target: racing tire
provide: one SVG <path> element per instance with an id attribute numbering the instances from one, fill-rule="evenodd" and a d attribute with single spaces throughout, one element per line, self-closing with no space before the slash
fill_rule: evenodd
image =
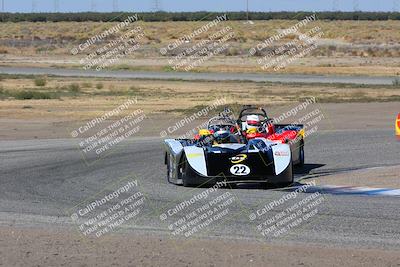
<path id="1" fill-rule="evenodd" d="M 179 169 L 179 176 L 181 177 L 182 181 L 182 185 L 185 187 L 194 187 L 197 185 L 195 184 L 194 184 L 191 178 L 192 178 L 194 174 L 187 160 L 186 156 L 185 154 L 182 158 L 182 160 Z"/>
<path id="2" fill-rule="evenodd" d="M 167 166 L 167 172 L 166 174 L 167 178 L 167 182 L 173 184 L 174 184 L 172 180 L 172 176 L 171 159 L 171 155 L 167 153 L 165 153 L 165 163 Z"/>
<path id="3" fill-rule="evenodd" d="M 170 167 L 170 162 L 168 153 L 165 153 L 165 163 L 167 167 L 167 171 L 166 176 L 168 182 L 170 183 L 170 172 L 171 168 Z"/>
<path id="4" fill-rule="evenodd" d="M 280 188 L 284 187 L 287 187 L 293 184 L 294 182 L 294 176 L 293 167 L 293 163 L 291 162 L 285 170 L 286 171 L 284 171 L 276 177 L 273 179 L 277 182 L 271 183 L 276 187 Z"/>
<path id="5" fill-rule="evenodd" d="M 216 183 L 214 179 L 204 178 L 200 176 L 194 171 L 190 165 L 187 160 L 186 155 L 183 155 L 180 166 L 181 166 L 178 171 L 182 181 L 182 185 L 185 187 L 203 187 L 212 186 Z"/>
<path id="6" fill-rule="evenodd" d="M 302 167 L 303 167 L 305 162 L 305 155 L 304 148 L 304 144 L 302 141 L 300 151 L 299 160 L 298 164 L 295 166 Z"/>

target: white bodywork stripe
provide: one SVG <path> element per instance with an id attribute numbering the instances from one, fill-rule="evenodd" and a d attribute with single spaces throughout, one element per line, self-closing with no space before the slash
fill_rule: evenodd
<path id="1" fill-rule="evenodd" d="M 291 162 L 291 153 L 290 146 L 286 144 L 279 144 L 272 146 L 272 150 L 274 161 L 275 170 L 276 176 L 280 174 L 288 167 Z"/>
<path id="2" fill-rule="evenodd" d="M 192 168 L 200 174 L 204 176 L 207 176 L 207 169 L 204 152 L 203 148 L 192 146 L 187 146 L 189 147 L 184 147 L 184 149 L 186 156 L 188 162 Z"/>
<path id="3" fill-rule="evenodd" d="M 225 148 L 237 150 L 238 149 L 245 147 L 245 144 L 241 144 L 232 143 L 228 144 L 222 144 L 214 145 L 213 147 Z"/>

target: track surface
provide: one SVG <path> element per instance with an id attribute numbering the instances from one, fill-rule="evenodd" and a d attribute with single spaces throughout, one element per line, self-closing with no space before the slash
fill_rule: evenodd
<path id="1" fill-rule="evenodd" d="M 75 69 L 36 68 L 28 67 L 0 67 L 0 73 L 7 74 L 32 75 L 49 75 L 73 77 L 94 77 L 117 78 L 146 79 L 176 79 L 189 81 L 194 80 L 223 81 L 242 81 L 265 82 L 300 83 L 342 83 L 357 84 L 380 85 L 391 85 L 395 77 L 349 76 L 319 75 L 278 74 L 262 74 L 240 73 L 200 73 L 178 72 L 143 72 L 137 71 L 133 72 L 127 71 L 102 71 Z"/>
<path id="2" fill-rule="evenodd" d="M 48 140 L 0 141 L 0 224 L 15 225 L 30 225 L 52 223 L 58 223 L 68 226 L 72 225 L 70 219 L 65 212 L 79 202 L 96 193 L 119 178 L 133 174 L 138 179 L 141 191 L 145 192 L 152 205 L 162 211 L 165 206 L 171 207 L 179 203 L 179 196 L 202 192 L 205 189 L 190 189 L 169 184 L 165 180 L 161 140 L 157 138 L 137 138 L 124 143 L 111 154 L 93 165 L 87 166 L 83 162 L 75 140 L 68 139 Z M 279 242 L 294 242 L 304 244 L 321 244 L 337 246 L 393 248 L 400 248 L 399 208 L 399 198 L 391 197 L 342 196 L 325 194 L 325 200 L 319 207 L 319 213 L 306 223 L 275 240 Z M 305 169 L 297 171 L 296 178 L 306 177 L 308 173 L 331 173 L 355 169 L 400 164 L 398 155 L 399 145 L 393 138 L 393 132 L 388 130 L 371 130 L 367 131 L 349 130 L 350 131 L 320 132 L 306 145 L 307 163 Z M 280 189 L 264 189 L 253 186 L 243 186 L 238 189 L 220 189 L 233 193 L 242 204 L 243 212 L 235 214 L 222 224 L 215 224 L 205 235 L 227 238 L 262 239 L 259 233 L 255 232 L 255 224 L 248 219 L 248 214 L 269 202 L 278 199 L 288 193 Z M 142 216 L 136 224 L 128 224 L 123 231 L 148 231 L 152 233 L 168 234 L 167 224 L 161 223 L 158 212 L 149 212 Z M 309 195 L 302 193 L 298 198 L 299 200 Z"/>

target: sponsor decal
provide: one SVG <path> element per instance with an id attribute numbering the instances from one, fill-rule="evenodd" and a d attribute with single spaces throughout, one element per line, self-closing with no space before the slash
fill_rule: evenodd
<path id="1" fill-rule="evenodd" d="M 243 154 L 239 154 L 235 156 L 230 158 L 231 162 L 231 163 L 236 164 L 237 164 L 246 160 L 247 159 L 247 155 Z"/>
<path id="2" fill-rule="evenodd" d="M 187 158 L 191 158 L 200 157 L 203 155 L 200 153 L 190 153 L 192 154 L 187 154 Z"/>
<path id="3" fill-rule="evenodd" d="M 235 164 L 237 165 L 233 165 L 230 169 L 230 171 L 233 175 L 240 176 L 245 176 L 250 174 L 250 172 L 251 172 L 249 167 L 245 165 L 241 164 Z"/>
<path id="4" fill-rule="evenodd" d="M 289 156 L 289 153 L 286 151 L 277 151 L 273 154 L 276 156 Z"/>
<path id="5" fill-rule="evenodd" d="M 298 134 L 298 135 L 303 137 L 304 139 L 305 137 L 305 130 L 303 129 L 301 129 Z"/>

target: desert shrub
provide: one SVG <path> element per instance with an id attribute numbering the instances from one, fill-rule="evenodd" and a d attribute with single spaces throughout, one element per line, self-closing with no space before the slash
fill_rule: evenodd
<path id="1" fill-rule="evenodd" d="M 169 65 L 165 65 L 167 66 L 163 66 L 163 68 L 162 68 L 164 72 L 171 72 L 175 71 L 174 68 Z"/>
<path id="2" fill-rule="evenodd" d="M 45 92 L 29 91 L 21 91 L 14 94 L 14 96 L 15 98 L 20 100 L 35 99 L 50 99 L 55 98 L 54 96 L 49 93 Z"/>
<path id="3" fill-rule="evenodd" d="M 4 47 L 0 47 L 0 54 L 8 54 L 8 49 Z"/>
<path id="4" fill-rule="evenodd" d="M 34 79 L 34 84 L 37 86 L 43 87 L 44 86 L 47 84 L 47 81 L 45 77 L 38 77 Z"/>
<path id="5" fill-rule="evenodd" d="M 104 87 L 103 83 L 97 83 L 96 85 L 96 89 L 98 89 L 99 90 L 104 88 Z"/>
<path id="6" fill-rule="evenodd" d="M 226 51 L 226 55 L 229 56 L 235 56 L 240 55 L 240 50 L 236 48 L 232 47 L 231 47 Z"/>
<path id="7" fill-rule="evenodd" d="M 72 83 L 74 84 L 70 84 L 68 87 L 69 91 L 73 93 L 79 93 L 81 90 L 80 85 L 76 83 Z"/>
<path id="8" fill-rule="evenodd" d="M 91 88 L 92 87 L 92 83 L 88 82 L 84 82 L 83 84 L 82 82 L 82 87 L 87 88 Z"/>

